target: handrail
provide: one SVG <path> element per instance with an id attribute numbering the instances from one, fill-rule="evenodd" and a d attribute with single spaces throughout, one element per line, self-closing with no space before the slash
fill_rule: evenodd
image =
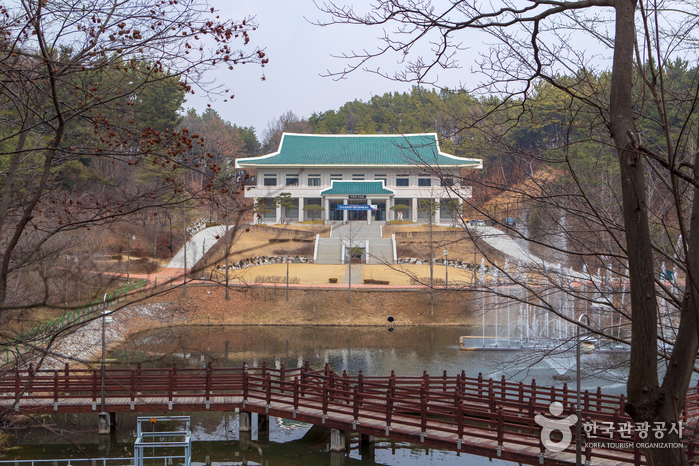
<path id="1" fill-rule="evenodd" d="M 137 399 L 159 397 L 172 403 L 174 399 L 204 398 L 208 404 L 215 403 L 217 397 L 239 396 L 247 403 L 259 402 L 265 405 L 285 406 L 295 412 L 304 408 L 321 411 L 324 418 L 351 413 L 355 423 L 360 418 L 385 423 L 388 431 L 394 424 L 419 429 L 425 436 L 427 430 L 457 435 L 460 440 L 468 431 L 468 436 L 494 441 L 501 445 L 507 436 L 507 442 L 538 447 L 540 428 L 534 421 L 535 414 L 547 410 L 552 400 L 563 403 L 565 412 L 575 413 L 575 393 L 567 387 L 541 387 L 534 380 L 529 384 L 499 380 L 466 377 L 464 373 L 450 376 L 443 372 L 441 376 L 432 377 L 425 372 L 422 377 L 377 376 L 336 374 L 327 366 L 322 370 L 312 370 L 306 365 L 292 369 L 269 367 L 264 363 L 259 367 L 213 367 L 211 362 L 203 368 L 178 368 L 176 364 L 166 368 L 145 368 L 139 363 L 134 367 L 105 369 L 105 395 L 113 402 L 117 400 L 134 403 Z M 99 370 L 71 369 L 67 363 L 63 370 L 16 369 L 0 377 L 0 400 L 34 400 L 33 406 L 42 400 L 53 409 L 71 399 L 97 400 Z M 607 395 L 598 390 L 584 392 L 583 418 L 615 424 L 633 422 L 623 409 L 626 397 Z M 640 453 L 618 450 L 612 446 L 603 453 L 596 451 L 594 456 L 642 463 Z M 693 452 L 694 446 L 691 441 L 687 443 L 688 451 Z M 687 421 L 689 414 L 684 409 L 683 420 Z M 696 397 L 698 390 L 693 388 L 690 395 Z"/>

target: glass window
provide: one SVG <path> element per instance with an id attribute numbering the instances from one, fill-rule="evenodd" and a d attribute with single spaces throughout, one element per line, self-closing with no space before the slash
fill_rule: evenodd
<path id="1" fill-rule="evenodd" d="M 276 203 L 271 199 L 266 199 L 265 202 L 266 207 L 267 205 L 268 211 L 264 213 L 263 217 L 266 218 L 276 218 Z"/>
<path id="2" fill-rule="evenodd" d="M 418 178 L 418 186 L 431 186 L 431 178 Z"/>
<path id="3" fill-rule="evenodd" d="M 396 178 L 396 186 L 409 186 L 409 178 Z"/>
<path id="4" fill-rule="evenodd" d="M 276 176 L 272 177 L 265 177 L 264 180 L 264 186 L 275 186 L 277 185 L 277 181 Z"/>
<path id="5" fill-rule="evenodd" d="M 343 175 L 341 174 L 331 174 L 330 176 L 330 180 L 341 180 L 343 179 Z"/>
<path id="6" fill-rule="evenodd" d="M 376 174 L 373 178 L 377 181 L 383 181 L 384 183 L 384 187 L 387 183 L 387 176 L 384 174 Z"/>
<path id="7" fill-rule="evenodd" d="M 298 175 L 287 175 L 286 180 L 286 186 L 298 186 L 299 184 L 299 179 Z"/>
<path id="8" fill-rule="evenodd" d="M 454 178 L 450 177 L 443 177 L 441 180 L 441 186 L 454 186 L 455 182 Z"/>
<path id="9" fill-rule="evenodd" d="M 321 179 L 320 175 L 313 175 L 309 174 L 308 177 L 308 186 L 320 186 L 321 184 Z"/>
<path id="10" fill-rule="evenodd" d="M 352 180 L 364 180 L 365 178 L 364 174 L 353 174 L 352 176 Z"/>

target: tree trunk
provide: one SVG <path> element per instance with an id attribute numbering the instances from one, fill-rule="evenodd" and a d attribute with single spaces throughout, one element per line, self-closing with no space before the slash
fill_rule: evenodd
<path id="1" fill-rule="evenodd" d="M 654 278 L 655 274 L 648 215 L 647 195 L 644 179 L 643 157 L 638 148 L 638 138 L 633 119 L 632 82 L 635 28 L 634 17 L 637 3 L 633 0 L 617 0 L 616 5 L 615 47 L 611 88 L 611 130 L 618 150 L 621 173 L 624 219 L 628 257 L 632 315 L 632 335 L 627 411 L 636 422 L 664 422 L 667 429 L 678 420 L 687 390 L 697 349 L 696 319 L 694 301 L 689 293 L 684 299 L 679 333 L 662 387 L 658 383 L 657 360 L 658 355 L 657 336 L 658 314 Z M 644 449 L 648 465 L 674 465 L 687 464 L 682 449 Z M 661 439 L 648 438 L 648 441 L 671 442 L 679 441 L 676 435 L 666 435 Z M 694 243 L 699 243 L 699 238 L 694 238 L 688 257 L 699 251 Z M 692 225 L 699 222 L 696 218 L 699 210 L 695 201 Z"/>

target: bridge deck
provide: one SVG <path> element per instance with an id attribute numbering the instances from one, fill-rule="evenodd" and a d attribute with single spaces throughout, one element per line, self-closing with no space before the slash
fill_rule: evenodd
<path id="1" fill-rule="evenodd" d="M 443 449 L 512 461 L 538 464 L 543 450 L 540 439 L 541 429 L 534 421 L 535 414 L 551 415 L 548 411 L 551 402 L 558 401 L 564 406 L 564 416 L 575 411 L 576 394 L 566 388 L 546 387 L 501 381 L 466 378 L 464 374 L 454 377 L 395 377 L 372 377 L 336 375 L 326 367 L 325 371 L 312 371 L 307 366 L 291 370 L 266 368 L 213 368 L 209 366 L 202 369 L 108 369 L 105 373 L 105 411 L 113 412 L 232 411 L 237 409 L 284 418 Z M 74 371 L 66 367 L 65 371 L 15 371 L 0 378 L 0 408 L 11 409 L 19 394 L 19 403 L 13 409 L 26 413 L 101 412 L 101 373 L 93 371 Z M 582 395 L 582 419 L 616 425 L 632 421 L 623 411 L 624 396 L 606 396 L 599 390 Z M 597 465 L 645 464 L 640 450 L 609 446 L 594 450 L 588 446 L 583 453 Z M 546 452 L 544 465 L 575 465 L 575 443 L 561 453 Z M 609 437 L 589 440 L 603 442 L 620 443 L 625 441 L 617 433 Z M 687 442 L 688 455 L 693 456 L 693 443 Z M 694 407 L 688 406 L 687 412 L 694 412 Z"/>

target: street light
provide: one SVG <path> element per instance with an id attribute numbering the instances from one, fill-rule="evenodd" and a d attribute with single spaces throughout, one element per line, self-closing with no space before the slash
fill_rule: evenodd
<path id="1" fill-rule="evenodd" d="M 205 238 L 204 238 L 202 246 L 202 273 L 201 282 L 204 283 L 205 281 Z"/>
<path id="2" fill-rule="evenodd" d="M 128 238 L 128 242 L 127 263 L 127 284 L 130 283 L 130 243 L 131 239 L 135 240 L 137 238 L 134 236 L 129 235 Z"/>
<path id="3" fill-rule="evenodd" d="M 288 303 L 289 299 L 289 266 L 288 257 L 289 259 L 288 253 L 286 256 L 285 254 L 286 270 L 286 300 Z"/>
<path id="4" fill-rule="evenodd" d="M 445 273 L 445 290 L 447 290 L 448 286 L 448 251 L 446 247 L 445 248 L 443 252 L 444 253 Z"/>
<path id="5" fill-rule="evenodd" d="M 576 436 L 576 466 L 582 466 L 581 436 L 581 401 L 580 397 L 581 391 L 580 357 L 581 353 L 580 326 L 583 317 L 585 317 L 587 325 L 590 326 L 590 320 L 588 315 L 584 313 L 579 316 L 578 320 L 578 324 L 576 328 L 576 359 L 577 381 L 577 400 L 576 413 L 577 417 Z M 586 352 L 590 352 L 590 350 L 586 350 Z"/>
<path id="6" fill-rule="evenodd" d="M 80 307 L 80 300 L 81 302 L 80 295 L 80 277 L 78 274 L 77 286 L 78 284 L 78 307 Z M 78 269 L 78 264 L 79 260 L 77 256 L 75 256 L 74 259 L 74 261 L 76 265 L 76 269 Z"/>
<path id="7" fill-rule="evenodd" d="M 101 367 L 101 411 L 98 415 L 98 430 L 99 434 L 109 434 L 110 426 L 110 417 L 106 410 L 105 390 L 106 378 L 105 350 L 106 346 L 105 334 L 106 332 L 106 313 L 108 305 L 107 304 L 107 294 L 105 294 L 103 299 L 102 320 L 102 344 Z"/>

